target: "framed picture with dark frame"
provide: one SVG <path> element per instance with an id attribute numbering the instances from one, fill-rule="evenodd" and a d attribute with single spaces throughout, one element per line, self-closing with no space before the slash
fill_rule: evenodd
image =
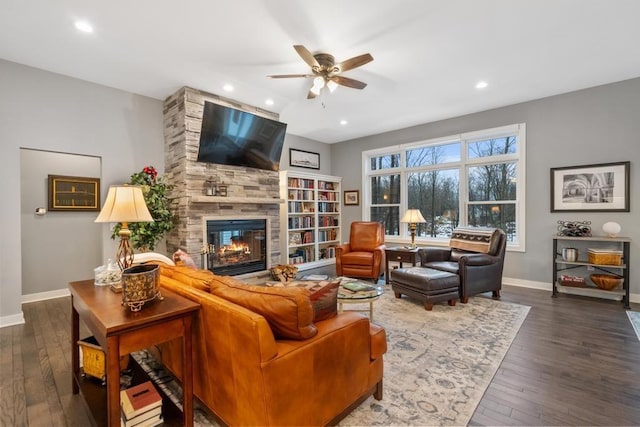
<path id="1" fill-rule="evenodd" d="M 48 175 L 48 211 L 100 211 L 100 179 L 98 178 L 67 176 L 55 175 Z"/>
<path id="2" fill-rule="evenodd" d="M 344 193 L 344 205 L 359 205 L 359 190 L 345 190 Z"/>
<path id="3" fill-rule="evenodd" d="M 550 182 L 551 194 L 551 212 L 630 212 L 630 161 L 622 162 L 551 168 Z"/>
<path id="4" fill-rule="evenodd" d="M 320 169 L 320 157 L 319 153 L 312 152 L 290 148 L 289 151 L 289 160 L 290 166 L 294 166 L 299 167 L 313 169 Z"/>

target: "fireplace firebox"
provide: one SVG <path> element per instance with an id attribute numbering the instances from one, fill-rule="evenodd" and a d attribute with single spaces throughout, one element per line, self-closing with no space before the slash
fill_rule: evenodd
<path id="1" fill-rule="evenodd" d="M 206 241 L 204 249 L 207 269 L 218 275 L 232 276 L 267 270 L 267 219 L 206 219 Z"/>

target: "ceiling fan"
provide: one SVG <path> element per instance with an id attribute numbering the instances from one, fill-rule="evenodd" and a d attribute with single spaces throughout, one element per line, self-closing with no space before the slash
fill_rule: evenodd
<path id="1" fill-rule="evenodd" d="M 366 83 L 340 75 L 341 73 L 361 66 L 373 60 L 373 57 L 368 53 L 351 58 L 336 64 L 333 56 L 329 54 L 323 53 L 312 54 L 308 49 L 301 45 L 293 45 L 294 48 L 300 56 L 311 68 L 312 74 L 269 75 L 270 78 L 313 78 L 313 85 L 307 94 L 307 99 L 312 99 L 318 96 L 321 90 L 325 86 L 332 92 L 340 85 L 357 89 L 362 89 L 366 87 Z"/>

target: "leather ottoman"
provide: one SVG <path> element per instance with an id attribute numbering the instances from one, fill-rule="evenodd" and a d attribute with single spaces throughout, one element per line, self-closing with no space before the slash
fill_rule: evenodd
<path id="1" fill-rule="evenodd" d="M 422 300 L 426 310 L 432 310 L 433 304 L 437 302 L 448 301 L 449 306 L 455 306 L 456 301 L 459 297 L 459 287 L 460 285 L 459 276 L 455 274 L 429 268 L 416 266 L 416 267 L 399 268 L 390 272 L 391 281 L 390 282 L 396 298 L 401 298 L 402 294 Z"/>

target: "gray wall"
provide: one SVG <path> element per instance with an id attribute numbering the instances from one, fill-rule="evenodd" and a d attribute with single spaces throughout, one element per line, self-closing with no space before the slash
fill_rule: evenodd
<path id="1" fill-rule="evenodd" d="M 44 215 L 36 215 L 35 210 L 39 207 L 47 208 L 48 196 L 48 174 L 99 178 L 101 174 L 101 162 L 99 157 L 87 156 L 28 149 L 20 149 L 21 222 L 22 261 L 22 294 L 26 295 L 64 289 L 70 281 L 93 276 L 91 268 L 102 264 L 102 225 L 94 222 L 97 212 L 81 212 L 49 211 Z"/>
<path id="2" fill-rule="evenodd" d="M 638 196 L 640 192 L 640 175 L 637 171 L 640 166 L 640 78 L 477 113 L 331 145 L 332 170 L 343 176 L 343 188 L 362 189 L 362 173 L 361 156 L 363 151 L 392 145 L 524 122 L 526 126 L 527 157 L 526 212 L 526 253 L 508 252 L 505 268 L 505 276 L 523 281 L 546 282 L 550 288 L 552 272 L 552 235 L 556 232 L 557 220 L 591 220 L 594 233 L 602 234 L 601 225 L 609 220 L 622 224 L 622 234 L 634 239 L 631 245 L 631 293 L 640 293 L 640 270 L 634 266 L 640 265 L 640 223 L 638 215 Z M 631 213 L 550 213 L 550 168 L 557 167 L 622 161 L 631 160 Z M 362 218 L 362 207 L 344 207 L 343 224 Z M 348 229 L 343 227 L 343 241 L 348 235 Z"/>
<path id="3" fill-rule="evenodd" d="M 322 143 L 309 139 L 295 135 L 287 134 L 286 136 L 281 158 L 280 169 L 285 170 L 304 171 L 310 173 L 315 173 L 327 175 L 331 175 L 331 146 L 327 144 Z M 319 153 L 320 159 L 320 169 L 318 170 L 306 168 L 302 168 L 295 166 L 290 166 L 289 148 L 294 148 L 300 150 Z"/>
<path id="4" fill-rule="evenodd" d="M 164 171 L 164 145 L 161 101 L 90 83 L 6 61 L 0 60 L 0 158 L 3 164 L 0 170 L 0 192 L 2 236 L 0 240 L 0 326 L 21 322 L 22 263 L 35 261 L 22 259 L 21 220 L 20 148 L 26 148 L 98 157 L 102 159 L 101 193 L 104 201 L 109 185 L 128 181 L 131 174 L 150 164 Z M 110 257 L 116 250 L 115 242 L 110 239 L 110 225 L 106 224 L 102 226 L 101 260 Z M 84 259 L 81 267 L 87 276 L 75 279 L 91 278 L 95 262 Z M 65 284 L 57 283 L 64 288 Z"/>

